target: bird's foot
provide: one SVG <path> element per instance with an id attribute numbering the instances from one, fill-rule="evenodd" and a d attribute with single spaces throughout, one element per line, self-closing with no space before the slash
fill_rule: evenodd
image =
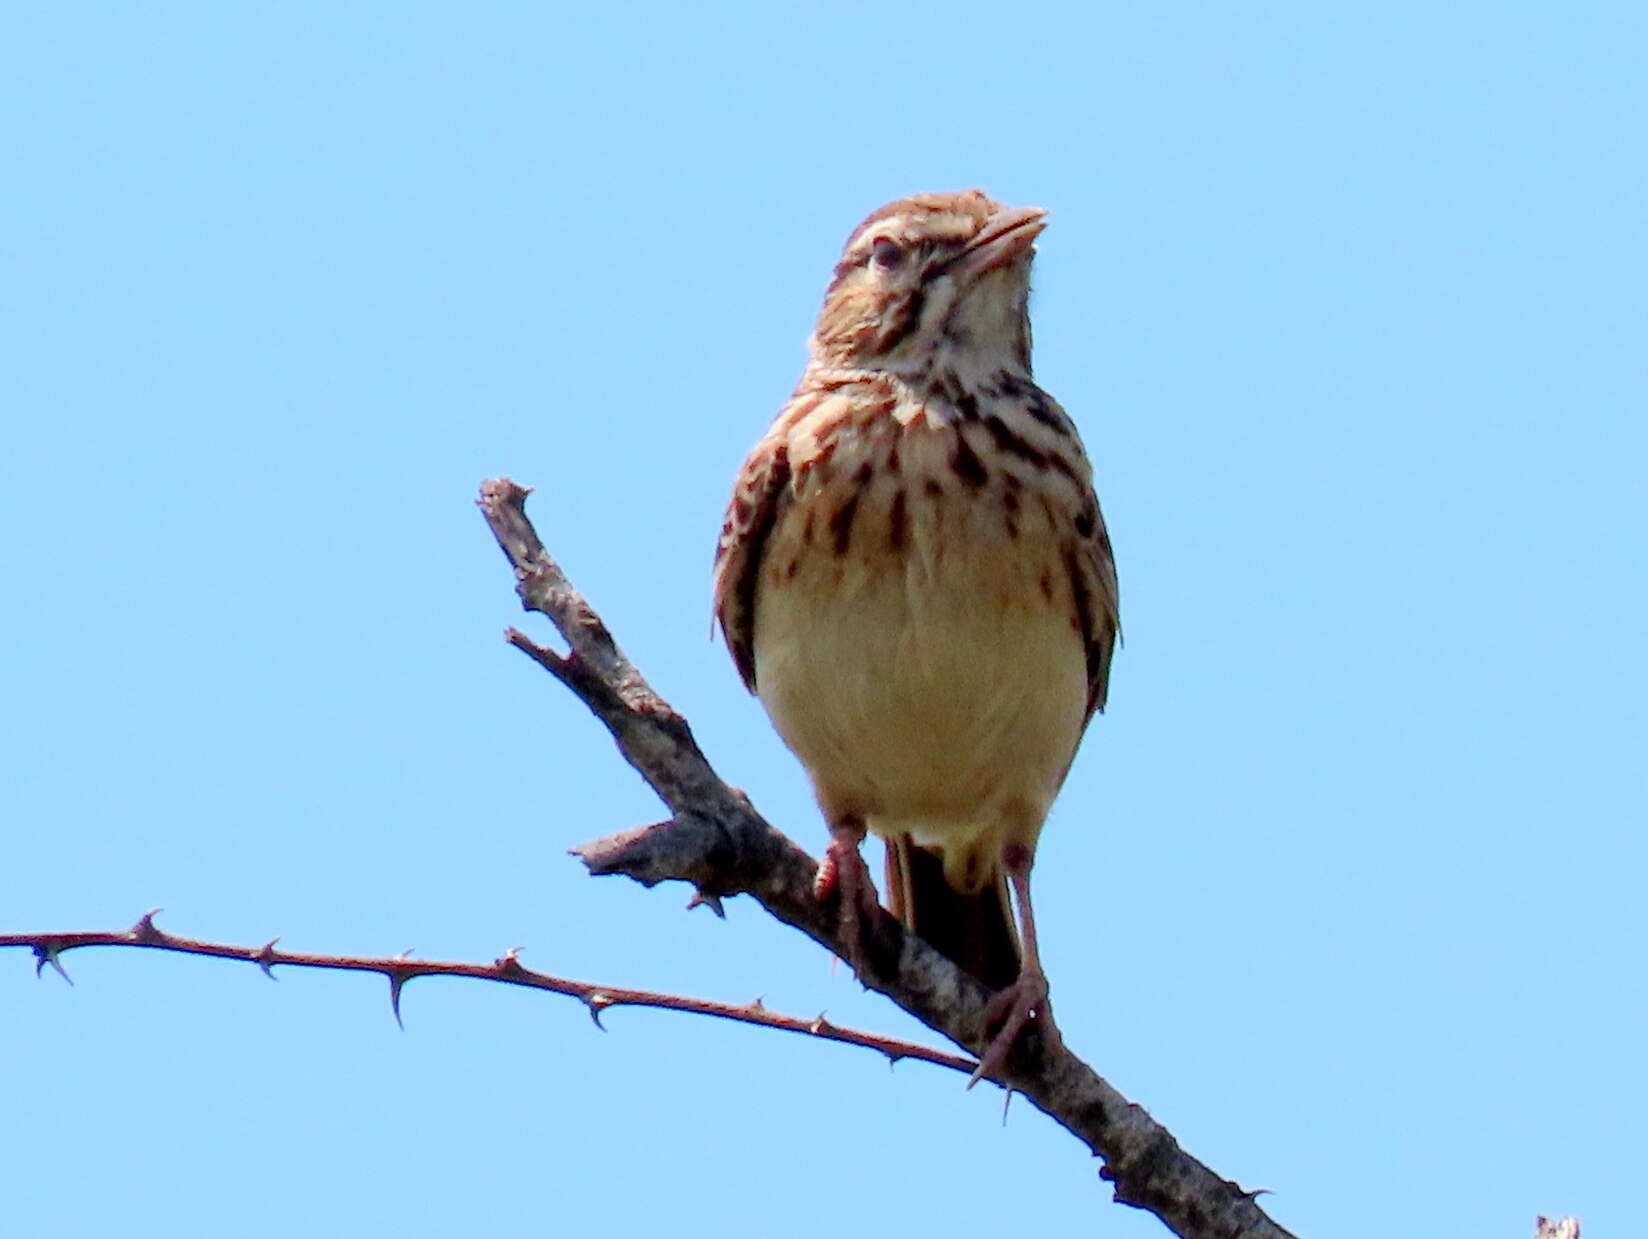
<path id="1" fill-rule="evenodd" d="M 860 847 L 863 837 L 863 830 L 846 827 L 832 830 L 814 881 L 814 895 L 823 902 L 836 902 L 840 940 L 845 957 L 856 973 L 863 974 L 865 961 L 864 934 L 867 925 L 872 924 L 879 908 L 879 898 Z"/>
<path id="2" fill-rule="evenodd" d="M 1009 986 L 993 995 L 986 1005 L 984 1023 L 987 1032 L 994 1027 L 996 1031 L 968 1082 L 968 1088 L 985 1078 L 994 1076 L 1004 1063 L 1015 1041 L 1027 1023 L 1033 1018 L 1040 1032 L 1045 1053 L 1063 1049 L 1063 1043 L 1051 1014 L 1046 976 L 1039 971 L 1026 970 Z"/>

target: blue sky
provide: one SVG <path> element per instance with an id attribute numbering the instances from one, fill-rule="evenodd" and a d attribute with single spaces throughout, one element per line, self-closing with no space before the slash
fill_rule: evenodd
<path id="1" fill-rule="evenodd" d="M 823 838 L 802 779 L 708 633 L 708 558 L 732 471 L 788 391 L 836 247 L 865 211 L 906 191 L 974 186 L 1052 211 L 1036 273 L 1037 374 L 1081 423 L 1119 553 L 1126 635 L 1110 696 L 1045 834 L 1036 879 L 1045 951 L 1066 1038 L 1104 1074 L 1302 1235 L 1385 1236 L 1393 1212 L 1438 1235 L 1526 1235 L 1536 1213 L 1578 1212 L 1599 1237 L 1639 1225 L 1645 967 L 1643 464 L 1642 16 L 1627 4 L 1016 6 L 285 6 L 253 4 L 15 8 L 0 56 L 8 189 L 0 203 L 0 566 L 8 587 L 0 618 L 0 930 L 119 927 L 156 905 L 175 932 L 306 950 L 488 959 L 514 945 L 539 969 L 767 1005 L 899 1033 L 920 1030 L 747 903 L 686 914 L 686 891 L 588 879 L 565 848 L 660 811 L 583 709 L 499 638 L 517 617 L 507 572 L 470 502 L 480 479 L 504 472 L 538 489 L 530 508 L 547 542 L 730 779 L 799 840 Z M 1011 1225 L 1122 1236 L 1163 1234 L 1155 1220 L 1112 1205 L 1084 1150 L 1038 1115 L 915 1064 L 665 1013 L 614 1011 L 602 1036 L 576 1005 L 475 983 L 419 982 L 397 1031 L 379 982 L 133 953 L 71 955 L 72 989 L 0 953 L 0 1211 L 19 1236 L 616 1233 L 997 1233 Z"/>

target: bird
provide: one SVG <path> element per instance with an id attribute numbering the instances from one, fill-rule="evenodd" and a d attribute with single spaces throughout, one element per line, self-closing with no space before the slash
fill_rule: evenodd
<path id="1" fill-rule="evenodd" d="M 718 540 L 713 573 L 714 616 L 737 670 L 807 774 L 830 834 L 814 886 L 820 899 L 835 900 L 847 959 L 859 965 L 859 933 L 879 901 L 860 850 L 867 831 L 885 840 L 887 906 L 907 927 L 992 989 L 974 1083 L 999 1071 L 1020 1032 L 1034 1020 L 1047 1047 L 1060 1045 L 1035 930 L 1029 880 L 1040 831 L 1091 719 L 1105 707 L 1119 621 L 1117 574 L 1087 455 L 1073 421 L 1032 379 L 1029 298 L 1034 243 L 1047 224 L 1043 207 L 1008 207 L 975 190 L 910 194 L 870 212 L 849 235 L 831 275 L 796 388 L 738 470 Z"/>

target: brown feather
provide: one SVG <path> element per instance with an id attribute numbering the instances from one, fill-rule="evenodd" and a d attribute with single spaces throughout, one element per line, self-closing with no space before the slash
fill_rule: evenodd
<path id="1" fill-rule="evenodd" d="M 998 868 L 979 890 L 971 894 L 959 892 L 946 880 L 943 859 L 933 852 L 915 845 L 908 833 L 887 839 L 884 889 L 890 911 L 918 936 L 983 983 L 998 991 L 1013 983 L 1020 970 L 1020 956 L 1017 933 L 1011 916 L 1008 885 Z"/>
<path id="2" fill-rule="evenodd" d="M 759 443 L 741 469 L 718 541 L 713 576 L 713 615 L 747 690 L 756 692 L 754 645 L 755 597 L 765 546 L 789 487 L 790 471 L 784 442 L 772 443 L 769 435 Z"/>

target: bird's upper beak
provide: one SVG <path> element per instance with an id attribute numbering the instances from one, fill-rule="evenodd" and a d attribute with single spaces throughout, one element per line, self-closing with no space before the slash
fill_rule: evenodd
<path id="1" fill-rule="evenodd" d="M 1029 253 L 1036 238 L 1045 227 L 1046 209 L 1039 207 L 1003 208 L 992 215 L 955 262 L 952 269 L 957 276 L 969 281 L 986 273 L 1012 264 Z"/>

